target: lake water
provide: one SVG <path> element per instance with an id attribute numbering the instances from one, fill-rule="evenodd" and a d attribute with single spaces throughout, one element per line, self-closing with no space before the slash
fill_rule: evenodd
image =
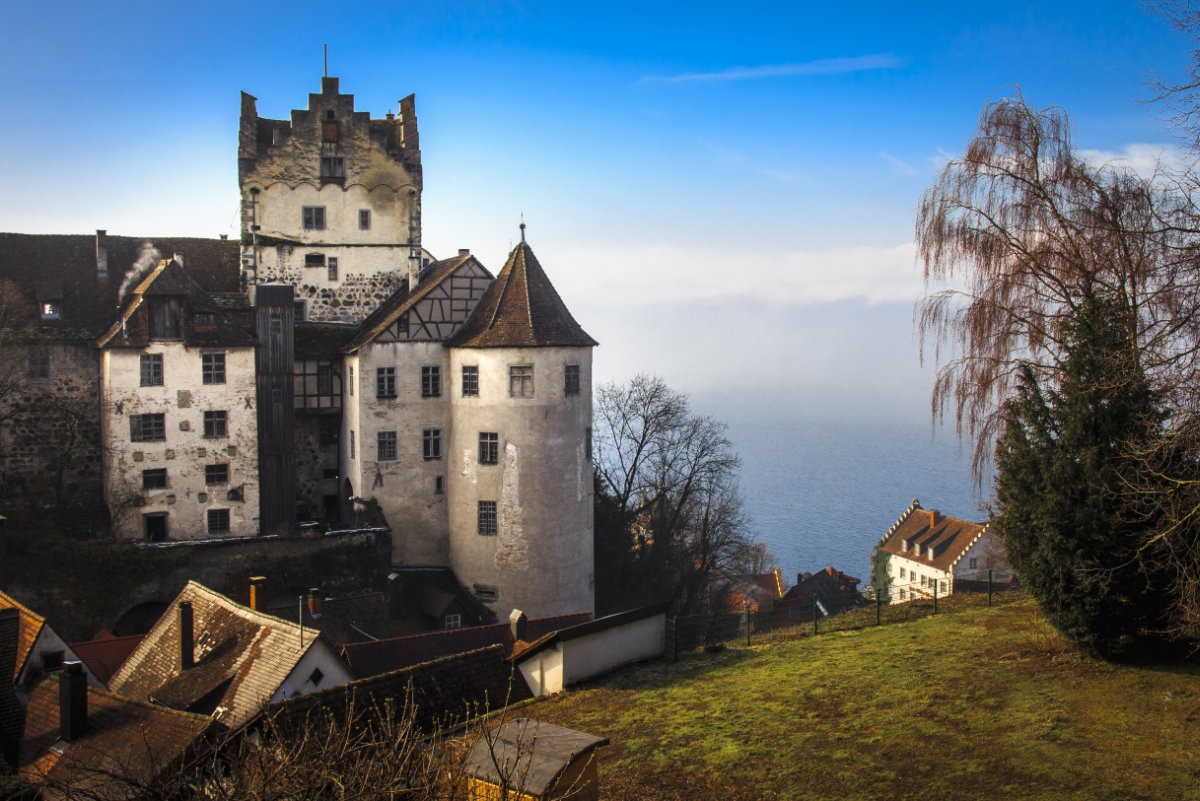
<path id="1" fill-rule="evenodd" d="M 798 571 L 816 571 L 831 566 L 868 582 L 871 549 L 916 497 L 925 508 L 977 522 L 985 519 L 970 471 L 969 455 L 961 450 L 952 429 L 938 428 L 935 436 L 927 416 L 873 422 L 857 417 L 798 413 L 786 410 L 720 409 L 721 403 L 700 410 L 728 423 L 729 435 L 742 459 L 741 482 L 752 536 L 765 542 L 782 567 L 785 585 L 791 586 Z"/>

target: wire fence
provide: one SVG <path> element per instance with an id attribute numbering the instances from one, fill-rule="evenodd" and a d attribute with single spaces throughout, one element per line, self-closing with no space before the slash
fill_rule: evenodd
<path id="1" fill-rule="evenodd" d="M 804 636 L 909 621 L 940 612 L 1007 602 L 1018 597 L 1016 585 L 1008 582 L 995 582 L 990 579 L 983 581 L 955 580 L 952 586 L 930 580 L 924 585 L 916 582 L 886 586 L 875 591 L 785 599 L 757 607 L 745 604 L 741 610 L 727 610 L 698 615 L 670 617 L 666 621 L 666 654 L 675 659 L 682 653 L 702 648 L 718 648 L 727 643 L 739 641 L 749 645 L 757 638 L 773 635 Z"/>

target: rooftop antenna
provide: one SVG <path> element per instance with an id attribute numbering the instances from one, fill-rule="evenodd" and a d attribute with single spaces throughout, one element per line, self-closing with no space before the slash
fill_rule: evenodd
<path id="1" fill-rule="evenodd" d="M 328 78 L 328 47 L 327 43 L 323 45 L 324 53 L 324 76 Z"/>

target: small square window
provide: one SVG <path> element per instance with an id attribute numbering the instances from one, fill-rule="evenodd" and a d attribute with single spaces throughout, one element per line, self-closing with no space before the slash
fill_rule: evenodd
<path id="1" fill-rule="evenodd" d="M 338 259 L 333 257 L 328 258 L 327 281 L 338 281 Z"/>
<path id="2" fill-rule="evenodd" d="M 215 319 L 215 314 L 212 312 L 197 312 L 195 315 L 195 327 L 199 329 L 209 329 L 214 328 L 216 324 Z"/>
<path id="3" fill-rule="evenodd" d="M 60 318 L 61 303 L 58 301 L 47 301 L 40 304 L 42 319 L 56 319 Z"/>
<path id="4" fill-rule="evenodd" d="M 578 396 L 580 393 L 580 366 L 577 364 L 564 365 L 564 396 Z"/>
<path id="5" fill-rule="evenodd" d="M 167 489 L 167 473 L 166 469 L 149 469 L 142 471 L 143 490 Z"/>
<path id="6" fill-rule="evenodd" d="M 371 226 L 371 210 L 363 209 L 359 211 L 359 230 L 369 230 Z"/>
<path id="7" fill-rule="evenodd" d="M 444 494 L 444 477 L 439 475 L 435 477 L 434 488 L 434 494 Z"/>
<path id="8" fill-rule="evenodd" d="M 976 569 L 978 566 L 978 559 L 973 557 L 969 559 L 969 569 Z"/>
<path id="9" fill-rule="evenodd" d="M 379 431 L 377 434 L 377 461 L 393 461 L 397 459 L 397 435 L 395 431 Z"/>
<path id="10" fill-rule="evenodd" d="M 325 230 L 325 207 L 317 206 L 304 206 L 302 209 L 302 221 L 304 230 Z"/>
<path id="11" fill-rule="evenodd" d="M 324 677 L 324 674 L 319 667 L 313 669 L 309 676 L 308 681 L 315 686 L 319 686 Z"/>
<path id="12" fill-rule="evenodd" d="M 204 414 L 204 438 L 224 438 L 228 436 L 227 427 L 227 411 L 206 411 Z"/>
<path id="13" fill-rule="evenodd" d="M 163 359 L 162 354 L 142 354 L 140 358 L 140 370 L 141 386 L 161 386 L 164 384 L 163 375 Z"/>
<path id="14" fill-rule="evenodd" d="M 479 437 L 479 464 L 498 464 L 498 433 L 494 432 L 480 432 Z"/>
<path id="15" fill-rule="evenodd" d="M 376 394 L 378 399 L 393 399 L 397 397 L 396 374 L 396 367 L 379 367 L 377 371 Z"/>
<path id="16" fill-rule="evenodd" d="M 202 357 L 202 383 L 208 385 L 226 383 L 226 353 L 204 353 Z"/>
<path id="17" fill-rule="evenodd" d="M 131 441 L 136 442 L 165 441 L 165 421 L 163 413 L 153 414 L 131 415 L 130 420 Z"/>
<path id="18" fill-rule="evenodd" d="M 207 511 L 207 527 L 209 533 L 229 533 L 231 529 L 230 524 L 230 510 L 226 509 L 211 509 Z"/>
<path id="19" fill-rule="evenodd" d="M 305 267 L 326 267 L 326 256 L 322 253 L 309 253 L 305 255 Z"/>
<path id="20" fill-rule="evenodd" d="M 422 440 L 423 458 L 426 460 L 436 460 L 442 458 L 441 445 L 441 433 L 440 429 L 425 429 L 422 434 Z"/>
<path id="21" fill-rule="evenodd" d="M 488 536 L 497 535 L 497 526 L 496 501 L 478 501 L 478 534 Z"/>
<path id="22" fill-rule="evenodd" d="M 229 466 L 226 462 L 221 464 L 210 464 L 205 466 L 205 475 L 206 485 L 220 485 L 229 483 Z"/>
<path id="23" fill-rule="evenodd" d="M 478 397 L 479 393 L 479 373 L 478 366 L 462 366 L 462 386 L 461 393 L 463 397 Z"/>
<path id="24" fill-rule="evenodd" d="M 339 179 L 345 177 L 345 159 L 341 156 L 322 156 L 320 163 L 320 177 L 324 179 Z M 327 127 L 331 123 L 326 123 Z M 336 123 L 332 123 L 336 128 Z"/>
<path id="25" fill-rule="evenodd" d="M 461 614 L 448 614 L 444 616 L 444 629 L 456 629 L 461 627 L 462 623 Z"/>
<path id="26" fill-rule="evenodd" d="M 534 393 L 533 374 L 533 365 L 514 365 L 509 367 L 510 377 L 510 386 L 509 391 L 510 397 L 533 397 Z"/>
<path id="27" fill-rule="evenodd" d="M 441 393 L 440 370 L 440 366 L 422 366 L 422 397 L 440 397 Z"/>

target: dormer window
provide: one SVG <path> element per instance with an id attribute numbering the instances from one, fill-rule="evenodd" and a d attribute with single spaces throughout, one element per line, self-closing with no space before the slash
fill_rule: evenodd
<path id="1" fill-rule="evenodd" d="M 59 319 L 61 312 L 61 301 L 55 300 L 41 302 L 40 306 L 41 310 L 40 314 L 42 319 Z"/>
<path id="2" fill-rule="evenodd" d="M 198 312 L 195 316 L 195 327 L 198 329 L 210 329 L 215 328 L 215 314 L 212 312 Z"/>

